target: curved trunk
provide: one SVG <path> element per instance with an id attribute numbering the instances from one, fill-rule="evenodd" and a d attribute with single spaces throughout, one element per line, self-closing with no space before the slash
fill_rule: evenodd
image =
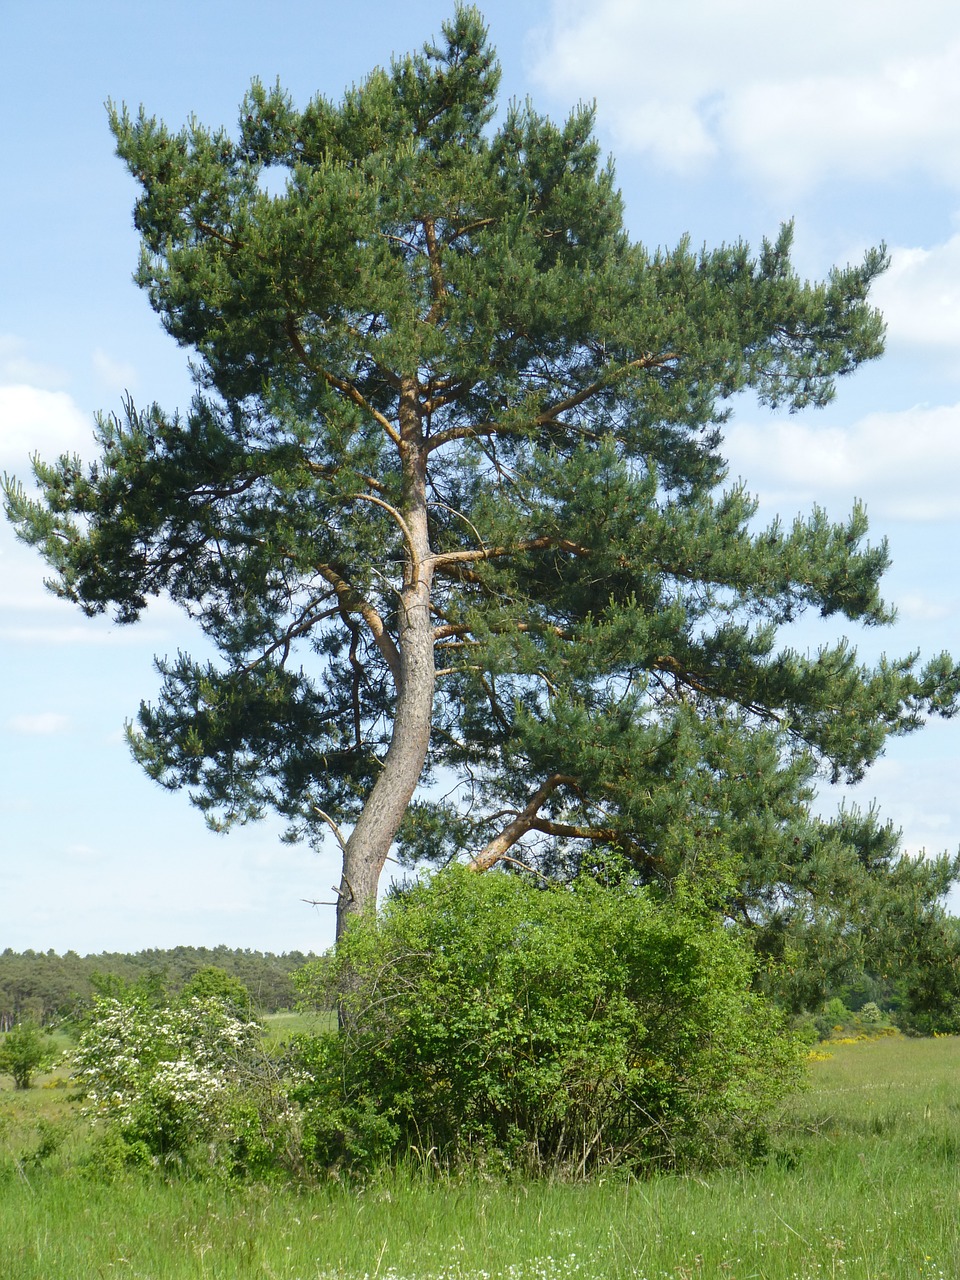
<path id="1" fill-rule="evenodd" d="M 380 875 L 398 829 L 421 776 L 426 759 L 432 726 L 435 677 L 434 637 L 430 606 L 433 565 L 427 522 L 425 455 L 416 382 L 411 379 L 404 381 L 400 405 L 400 449 L 404 483 L 402 515 L 404 520 L 407 555 L 404 586 L 401 594 L 398 626 L 399 670 L 396 707 L 390 745 L 381 771 L 343 851 L 343 868 L 337 907 L 337 939 L 341 936 L 349 917 L 375 905 Z"/>
<path id="2" fill-rule="evenodd" d="M 431 731 L 435 677 L 433 631 L 430 616 L 429 587 L 422 583 L 416 592 L 403 592 L 400 633 L 400 683 L 391 741 L 382 770 L 344 847 L 342 876 L 337 907 L 337 938 L 341 936 L 348 916 L 374 905 L 382 869 L 401 821 L 423 771 Z"/>

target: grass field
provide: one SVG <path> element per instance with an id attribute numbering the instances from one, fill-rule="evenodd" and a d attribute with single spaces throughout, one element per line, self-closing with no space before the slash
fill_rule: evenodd
<path id="1" fill-rule="evenodd" d="M 448 1182 L 406 1171 L 360 1190 L 333 1183 L 299 1192 L 285 1187 L 238 1188 L 132 1179 L 109 1185 L 66 1173 L 77 1126 L 63 1088 L 41 1088 L 22 1094 L 0 1091 L 0 1150 L 6 1152 L 7 1179 L 0 1185 L 0 1275 L 5 1280 L 69 1280 L 121 1276 L 158 1280 L 312 1280 L 327 1277 L 546 1280 L 641 1276 L 647 1280 L 805 1280 L 809 1278 L 960 1277 L 960 1039 L 908 1040 L 898 1038 L 831 1048 L 832 1058 L 812 1064 L 810 1089 L 791 1103 L 768 1160 L 747 1171 L 626 1183 L 496 1185 L 473 1181 Z"/>
<path id="2" fill-rule="evenodd" d="M 266 1041 L 268 1045 L 277 1045 L 297 1034 L 316 1034 L 322 1031 L 333 1029 L 336 1025 L 336 1012 L 306 1013 L 280 1012 L 266 1015 L 263 1020 L 266 1032 Z"/>

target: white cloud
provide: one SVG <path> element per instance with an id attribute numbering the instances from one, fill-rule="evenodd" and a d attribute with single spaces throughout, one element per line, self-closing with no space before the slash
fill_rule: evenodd
<path id="1" fill-rule="evenodd" d="M 865 811 L 877 795 L 883 796 L 879 814 L 884 821 L 889 820 L 902 832 L 902 850 L 914 856 L 924 852 L 933 856 L 943 851 L 956 852 L 960 830 L 960 814 L 957 809 L 955 778 L 960 761 L 949 743 L 943 722 L 932 720 L 924 730 L 921 738 L 904 739 L 888 747 L 888 755 L 874 763 L 863 783 L 837 790 L 824 788 L 817 808 L 828 814 L 835 811 L 842 796 Z M 923 748 L 923 740 L 940 744 L 936 758 L 931 758 Z"/>
<path id="2" fill-rule="evenodd" d="M 15 541 L 12 528 L 0 513 L 0 610 L 17 609 L 40 609 L 45 611 L 57 603 L 55 597 L 43 587 L 43 581 L 45 567 L 36 553 Z"/>
<path id="3" fill-rule="evenodd" d="M 32 735 L 41 735 L 46 736 L 64 733 L 70 728 L 70 720 L 67 716 L 53 712 L 12 716 L 7 722 L 7 727 L 17 733 Z"/>
<path id="4" fill-rule="evenodd" d="M 90 416 L 83 412 L 66 392 L 47 390 L 24 384 L 0 386 L 0 471 L 10 471 L 26 482 L 30 475 L 30 456 L 38 452 L 43 459 L 54 459 L 63 453 L 77 453 L 91 458 L 95 452 L 93 441 L 94 424 Z"/>
<path id="5" fill-rule="evenodd" d="M 725 450 L 732 476 L 741 476 L 764 503 L 788 513 L 790 506 L 808 507 L 812 502 L 847 504 L 857 497 L 865 501 L 872 516 L 918 521 L 960 518 L 960 404 L 930 407 L 919 406 L 902 412 L 870 414 L 847 427 L 821 427 L 796 419 L 773 419 L 765 424 L 734 424 L 727 433 Z"/>
<path id="6" fill-rule="evenodd" d="M 612 130 L 618 147 L 647 152 L 668 169 L 689 170 L 724 152 L 731 153 L 746 170 L 777 187 L 799 188 L 838 174 L 887 179 L 896 171 L 923 171 L 960 186 L 960 11 L 946 0 L 916 0 L 907 13 L 897 0 L 787 0 L 773 7 L 767 0 L 677 0 L 668 7 L 649 0 L 577 0 L 554 5 L 552 24 L 541 33 L 533 73 L 556 96 L 597 99 L 600 117 Z"/>
<path id="7" fill-rule="evenodd" d="M 892 251 L 890 268 L 874 287 L 871 299 L 884 313 L 890 340 L 919 345 L 928 350 L 952 351 L 960 365 L 960 234 L 956 234 L 945 243 L 931 248 L 896 248 Z"/>
<path id="8" fill-rule="evenodd" d="M 761 81 L 726 90 L 717 128 L 727 149 L 734 151 L 743 166 L 780 189 L 797 190 L 835 176 L 886 179 L 894 172 L 923 171 L 950 185 L 960 185 L 960 139 L 955 122 L 960 110 L 960 40 L 941 53 L 910 57 L 891 57 L 856 74 L 808 74 L 777 81 Z"/>
<path id="9" fill-rule="evenodd" d="M 12 529 L 0 513 L 0 641 L 23 646 L 49 645 L 73 648 L 95 646 L 160 651 L 182 641 L 196 652 L 206 649 L 196 627 L 187 620 L 182 610 L 166 597 L 152 599 L 137 625 L 117 626 L 110 615 L 83 619 L 75 606 L 57 597 L 43 586 L 44 578 L 50 574 L 49 568 L 36 551 L 15 541 Z"/>

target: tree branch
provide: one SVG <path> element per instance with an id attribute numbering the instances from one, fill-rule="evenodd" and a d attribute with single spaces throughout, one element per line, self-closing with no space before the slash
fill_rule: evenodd
<path id="1" fill-rule="evenodd" d="M 364 670 L 357 652 L 359 639 L 359 626 L 353 617 L 341 608 L 340 615 L 344 623 L 349 628 L 351 639 L 349 653 L 349 660 L 352 670 L 351 697 L 354 727 L 354 737 L 355 747 L 359 756 L 362 749 L 362 717 L 360 696 Z"/>
<path id="2" fill-rule="evenodd" d="M 485 436 L 492 437 L 499 435 L 520 435 L 526 428 L 518 426 L 506 426 L 493 422 L 482 423 L 449 428 L 430 437 L 427 446 L 429 452 L 444 445 L 458 440 Z M 431 409 L 447 403 L 457 398 L 458 390 L 454 388 L 455 393 L 443 398 L 439 397 L 431 403 Z"/>
<path id="3" fill-rule="evenodd" d="M 474 535 L 478 543 L 483 547 L 484 543 L 484 539 L 474 524 L 470 521 L 468 517 L 450 505 L 437 499 L 428 503 L 428 507 L 435 507 L 445 510 L 465 524 Z"/>
<path id="4" fill-rule="evenodd" d="M 244 674 L 253 670 L 279 650 L 282 650 L 281 667 L 285 664 L 289 656 L 294 640 L 308 633 L 318 623 L 326 620 L 340 612 L 340 608 L 326 609 L 315 613 L 312 608 L 321 601 L 314 601 L 307 608 L 298 620 L 287 628 L 280 637 L 270 644 L 252 661 L 240 669 Z"/>
<path id="5" fill-rule="evenodd" d="M 596 828 L 555 822 L 550 820 L 537 818 L 530 824 L 530 828 L 547 834 L 563 837 L 593 840 L 616 841 L 621 838 L 621 833 L 613 828 Z"/>
<path id="6" fill-rule="evenodd" d="M 313 475 L 331 478 L 339 474 L 343 468 L 338 466 L 326 465 L 315 462 L 307 458 L 303 458 L 302 462 Z M 387 486 L 373 476 L 355 470 L 354 474 L 365 484 L 370 488 L 379 493 L 387 493 Z"/>
<path id="7" fill-rule="evenodd" d="M 509 849 L 530 829 L 544 830 L 537 816 L 541 807 L 553 792 L 561 785 L 577 787 L 576 779 L 566 775 L 556 774 L 548 778 L 523 809 L 505 828 L 466 864 L 470 870 L 485 871 L 504 859 Z"/>
<path id="8" fill-rule="evenodd" d="M 418 559 L 411 530 L 401 513 L 394 507 L 381 498 L 366 494 L 355 494 L 348 500 L 355 501 L 365 501 L 380 507 L 390 515 L 402 531 L 415 571 L 418 563 Z"/>
<path id="9" fill-rule="evenodd" d="M 473 221 L 462 226 L 455 228 L 448 239 L 448 243 L 452 244 L 458 238 L 489 226 L 494 225 L 496 220 L 492 217 L 488 217 Z"/>
<path id="10" fill-rule="evenodd" d="M 509 626 L 493 626 L 489 628 L 491 634 L 499 635 L 548 633 L 564 640 L 573 640 L 574 633 L 555 624 L 535 624 L 523 622 L 518 622 Z M 438 641 L 454 638 L 462 638 L 472 634 L 473 628 L 468 624 L 446 623 L 434 629 L 434 638 Z"/>
<path id="11" fill-rule="evenodd" d="M 195 229 L 235 250 L 239 250 L 242 247 L 240 242 L 228 236 L 203 220 L 193 215 L 193 224 Z"/>
<path id="12" fill-rule="evenodd" d="M 315 566 L 316 572 L 334 589 L 341 606 L 346 612 L 359 614 L 366 623 L 381 654 L 388 666 L 398 687 L 400 682 L 400 654 L 378 611 L 346 580 L 329 565 L 321 564 Z"/>
<path id="13" fill-rule="evenodd" d="M 709 695 L 713 692 L 709 687 L 705 685 L 675 658 L 671 655 L 658 655 L 650 661 L 651 670 L 669 672 L 676 681 L 693 689 L 697 692 Z"/>
<path id="14" fill-rule="evenodd" d="M 430 270 L 433 299 L 432 304 L 426 318 L 426 323 L 435 325 L 442 314 L 445 304 L 447 289 L 443 274 L 440 248 L 437 240 L 435 223 L 432 217 L 423 218 L 422 226 L 425 234 Z"/>
<path id="15" fill-rule="evenodd" d="M 323 810 L 316 805 L 312 806 L 316 813 L 331 829 L 335 837 L 342 852 L 346 847 L 346 841 L 338 824 Z M 335 905 L 331 903 L 321 905 Z"/>
<path id="16" fill-rule="evenodd" d="M 503 546 L 448 553 L 440 553 L 434 556 L 434 570 L 441 573 L 450 566 L 479 562 L 507 555 L 519 554 L 527 551 L 546 549 L 553 547 L 571 554 L 586 557 L 591 554 L 591 550 L 569 539 L 545 536 L 509 546 Z"/>
<path id="17" fill-rule="evenodd" d="M 345 379 L 341 379 L 322 366 L 312 361 L 299 336 L 293 316 L 288 314 L 286 318 L 286 331 L 298 357 L 306 367 L 323 378 L 331 386 L 371 416 L 380 425 L 395 444 L 400 444 L 400 435 L 387 417 L 374 408 L 354 385 Z"/>
<path id="18" fill-rule="evenodd" d="M 540 413 L 535 420 L 535 425 L 544 426 L 556 421 L 558 415 L 582 404 L 595 395 L 634 370 L 658 367 L 678 358 L 677 353 L 670 352 L 659 356 L 646 355 L 630 361 L 611 372 L 608 376 L 598 379 L 591 384 Z"/>
<path id="19" fill-rule="evenodd" d="M 531 421 L 534 428 L 555 424 L 559 415 L 584 403 L 595 395 L 634 371 L 660 367 L 680 358 L 677 352 L 668 352 L 658 356 L 647 355 L 628 362 L 573 394 L 542 411 Z M 455 440 L 484 435 L 490 436 L 518 434 L 530 428 L 521 426 L 505 426 L 495 423 L 484 423 L 467 426 L 453 427 L 439 433 L 430 440 L 429 447 L 431 451 Z M 445 399 L 437 403 L 447 403 Z"/>

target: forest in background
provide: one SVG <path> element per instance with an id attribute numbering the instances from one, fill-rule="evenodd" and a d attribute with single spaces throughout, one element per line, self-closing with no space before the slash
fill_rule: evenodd
<path id="1" fill-rule="evenodd" d="M 279 955 L 219 945 L 213 948 L 182 946 L 169 949 L 150 948 L 136 953 L 105 952 L 81 956 L 71 950 L 60 956 L 52 950 L 15 952 L 8 947 L 0 953 L 0 1030 L 5 1031 L 24 1018 L 44 1026 L 70 1015 L 89 1001 L 96 991 L 109 983 L 133 984 L 153 974 L 162 979 L 164 986 L 174 994 L 198 971 L 214 965 L 244 984 L 259 1012 L 270 1013 L 294 1007 L 297 997 L 291 975 L 316 956 L 297 950 Z"/>

